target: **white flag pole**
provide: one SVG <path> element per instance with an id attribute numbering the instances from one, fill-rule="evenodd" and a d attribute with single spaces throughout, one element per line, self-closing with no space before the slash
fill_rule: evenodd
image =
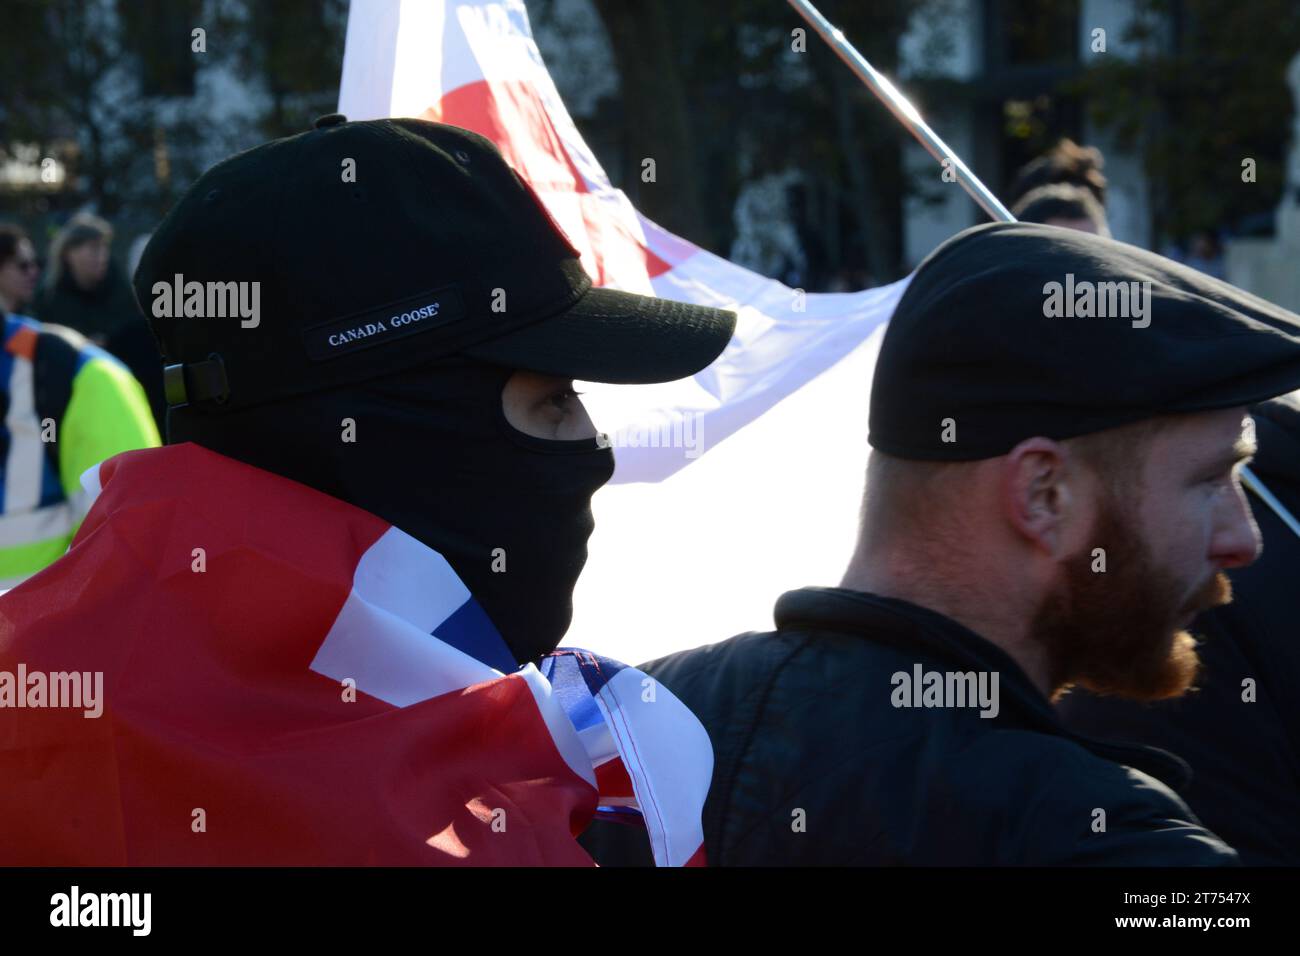
<path id="1" fill-rule="evenodd" d="M 975 202 L 994 220 L 1014 222 L 1015 217 L 926 123 L 915 108 L 897 88 L 856 50 L 839 29 L 832 26 L 808 0 L 788 0 L 791 4 L 831 47 L 834 51 L 937 161 L 942 164 L 946 161 L 954 170 L 958 181 Z"/>
<path id="2" fill-rule="evenodd" d="M 835 27 L 807 0 L 787 0 L 790 4 L 816 31 L 845 63 L 938 162 L 945 163 L 954 170 L 958 181 L 975 202 L 995 221 L 1015 222 L 1015 217 L 926 123 L 916 109 L 896 87 L 858 52 L 839 29 Z M 1243 483 L 1280 518 L 1293 533 L 1300 537 L 1300 523 L 1245 465 L 1240 470 Z"/>
<path id="3" fill-rule="evenodd" d="M 1270 508 L 1296 535 L 1300 538 L 1300 523 L 1280 501 L 1253 473 L 1249 467 L 1241 466 L 1240 471 L 1243 484 Z"/>

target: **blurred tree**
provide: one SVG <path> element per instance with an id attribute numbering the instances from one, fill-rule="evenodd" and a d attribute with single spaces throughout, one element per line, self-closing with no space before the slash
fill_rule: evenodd
<path id="1" fill-rule="evenodd" d="M 1287 65 L 1300 49 L 1300 6 L 1292 0 L 1136 0 L 1139 15 L 1124 40 L 1135 57 L 1105 56 L 1081 79 L 1079 87 L 1090 99 L 1095 120 L 1115 128 L 1126 148 L 1141 148 L 1152 193 L 1156 232 L 1163 238 L 1180 240 L 1197 231 L 1231 227 L 1253 216 L 1270 214 L 1280 199 L 1285 177 L 1284 160 L 1294 107 L 1283 76 Z M 1242 160 L 1256 159 L 1256 182 L 1242 182 Z"/>
<path id="2" fill-rule="evenodd" d="M 646 160 L 654 160 L 654 187 L 637 191 L 644 213 L 667 228 L 688 237 L 701 239 L 710 234 L 706 227 L 688 114 L 688 99 L 675 47 L 681 31 L 664 3 L 629 3 L 624 0 L 593 0 L 605 23 L 620 71 L 625 165 L 620 178 L 629 181 L 647 182 L 642 174 Z"/>
<path id="3" fill-rule="evenodd" d="M 811 289 L 848 274 L 878 283 L 900 275 L 903 201 L 921 187 L 904 176 L 900 149 L 907 135 L 811 30 L 796 53 L 791 31 L 807 27 L 790 8 L 770 0 L 717 0 L 703 10 L 690 0 L 644 3 L 592 0 L 606 25 L 622 89 L 580 122 L 616 180 L 649 216 L 704 246 L 726 255 L 735 236 L 737 199 L 748 185 L 770 180 L 786 194 L 808 271 L 799 278 Z M 60 149 L 71 173 L 68 189 L 49 197 L 55 214 L 92 202 L 104 213 L 149 228 L 202 169 L 233 151 L 302 130 L 337 101 L 348 0 L 7 0 L 0 43 L 0 149 L 10 142 L 38 142 L 45 151 Z M 952 0 L 879 0 L 870 4 L 823 0 L 821 7 L 881 70 L 897 77 L 899 37 L 914 14 L 943 21 Z M 923 109 L 932 83 L 914 75 L 907 84 Z M 205 52 L 194 52 L 190 33 L 199 26 L 206 30 Z M 645 158 L 656 160 L 655 183 L 640 179 Z M 529 7 L 541 16 L 556 0 L 529 0 Z M 0 195 L 0 214 L 12 213 L 17 197 Z"/>
<path id="4" fill-rule="evenodd" d="M 691 0 L 666 0 L 651 4 L 595 0 L 609 32 L 621 80 L 623 164 L 609 172 L 650 218 L 708 248 L 725 254 L 734 235 L 733 208 L 745 183 L 792 169 L 802 173 L 791 197 L 809 259 L 808 288 L 819 287 L 838 273 L 865 271 L 873 282 L 887 281 L 901 274 L 902 207 L 913 187 L 903 171 L 901 145 L 908 135 L 792 8 L 769 0 L 720 0 L 703 11 Z M 826 0 L 818 6 L 880 71 L 897 77 L 899 40 L 913 14 L 948 10 L 946 0 L 882 0 L 868 4 Z M 656 158 L 657 182 L 641 182 L 641 161 L 646 157 Z M 794 29 L 805 30 L 800 52 L 795 49 Z"/>
<path id="5" fill-rule="evenodd" d="M 142 76 L 177 78 L 161 61 L 169 55 L 164 43 L 138 45 L 148 54 L 144 68 L 130 39 L 148 37 L 161 41 L 186 8 L 197 8 L 197 0 L 181 0 L 169 14 L 157 20 L 137 19 L 138 7 L 125 22 L 116 3 L 79 0 L 15 0 L 6 6 L 0 45 L 0 86 L 6 90 L 5 105 L 0 112 L 0 148 L 20 141 L 42 144 L 44 155 L 57 155 L 68 167 L 70 190 L 61 198 L 75 202 L 93 199 L 105 214 L 112 215 L 134 195 L 132 185 L 153 180 L 155 118 L 149 104 L 136 95 Z M 189 48 L 187 27 L 175 41 Z"/>
<path id="6" fill-rule="evenodd" d="M 221 21 L 232 40 L 236 65 L 241 76 L 252 77 L 267 94 L 269 102 L 257 125 L 266 140 L 305 131 L 317 116 L 333 111 L 337 105 L 349 0 L 241 0 L 232 4 L 226 0 L 227 13 Z"/>
<path id="7" fill-rule="evenodd" d="M 305 130 L 314 116 L 332 110 L 337 100 L 348 0 L 6 0 L 0 35 L 0 151 L 19 143 L 34 143 L 65 162 L 70 177 L 63 191 L 0 195 L 0 212 L 30 221 L 91 203 L 105 216 L 149 224 L 165 213 L 177 196 L 203 169 L 225 155 L 269 138 Z M 196 28 L 204 31 L 201 50 L 194 35 Z"/>

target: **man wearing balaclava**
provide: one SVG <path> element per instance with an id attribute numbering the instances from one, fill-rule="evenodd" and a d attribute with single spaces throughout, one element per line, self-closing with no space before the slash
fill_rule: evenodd
<path id="1" fill-rule="evenodd" d="M 445 556 L 522 665 L 553 651 L 570 624 L 572 592 L 586 559 L 586 543 L 594 527 L 589 499 L 613 474 L 613 451 L 597 435 L 567 379 L 526 373 L 468 357 L 452 357 L 380 378 L 276 403 L 273 415 L 261 408 L 209 416 L 188 407 L 171 412 L 170 442 L 191 441 L 310 486 L 383 518 Z M 517 424 L 507 418 L 506 401 L 526 387 L 529 401 L 549 410 L 555 421 L 584 436 L 566 439 L 542 437 L 548 420 L 532 408 L 519 410 Z M 356 441 L 341 440 L 344 419 L 354 420 Z"/>
<path id="2" fill-rule="evenodd" d="M 531 191 L 482 136 L 417 119 L 350 122 L 334 113 L 308 132 L 237 155 L 201 176 L 155 232 L 135 276 L 136 293 L 163 352 L 169 408 L 168 447 L 111 458 L 82 479 L 96 500 L 67 557 L 0 601 L 0 613 L 15 638 L 0 653 L 0 671 L 79 674 L 80 699 L 49 702 L 40 719 L 0 726 L 16 754 L 42 752 L 42 768 L 0 795 L 1 837 L 0 864 L 591 864 L 573 838 L 599 808 L 628 811 L 643 791 L 696 811 L 645 815 L 660 863 L 701 862 L 699 816 L 712 759 L 705 731 L 668 691 L 633 713 L 643 674 L 583 652 L 555 651 L 571 619 L 571 598 L 593 526 L 590 497 L 612 474 L 614 460 L 573 391 L 572 380 L 643 384 L 685 377 L 710 364 L 730 339 L 735 317 L 727 312 L 594 288 L 575 251 Z M 669 720 L 670 733 L 644 731 L 635 756 L 620 735 L 601 731 L 601 719 L 631 730 Z"/>

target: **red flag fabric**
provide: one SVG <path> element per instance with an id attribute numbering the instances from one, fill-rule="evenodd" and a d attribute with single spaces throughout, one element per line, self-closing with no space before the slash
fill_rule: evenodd
<path id="1" fill-rule="evenodd" d="M 385 522 L 340 501 L 189 444 L 122 454 L 99 467 L 100 495 L 64 558 L 0 599 L 0 695 L 0 791 L 0 865 L 448 864 L 592 865 L 574 839 L 596 808 L 597 790 L 562 750 L 573 748 L 526 674 L 502 675 L 401 707 L 311 668 L 354 591 L 357 566 L 392 530 Z M 367 612 L 389 630 L 414 627 L 401 608 L 371 601 Z M 69 700 L 73 673 L 83 677 L 80 699 Z M 382 574 L 386 587 L 403 587 L 399 572 Z M 102 694 L 92 702 L 95 674 L 101 674 Z"/>

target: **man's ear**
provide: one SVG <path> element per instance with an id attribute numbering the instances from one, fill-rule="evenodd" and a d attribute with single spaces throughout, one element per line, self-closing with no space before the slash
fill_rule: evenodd
<path id="1" fill-rule="evenodd" d="M 1002 465 L 1001 495 L 1004 515 L 1017 533 L 1029 543 L 1050 555 L 1060 555 L 1065 545 L 1064 528 L 1070 509 L 1077 503 L 1077 494 L 1073 494 L 1067 477 L 1065 453 L 1058 443 L 1049 439 L 1037 437 L 1022 441 L 1005 456 Z"/>

